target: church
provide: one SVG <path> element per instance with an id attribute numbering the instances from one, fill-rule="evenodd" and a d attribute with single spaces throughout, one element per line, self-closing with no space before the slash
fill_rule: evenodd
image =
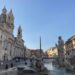
<path id="1" fill-rule="evenodd" d="M 14 16 L 12 11 L 11 9 L 8 13 L 6 8 L 5 6 L 2 10 L 1 14 L 0 15 L 0 60 L 4 61 L 5 60 L 10 60 L 16 57 L 24 57 L 25 56 L 25 52 L 26 48 L 24 45 L 24 40 L 22 38 L 22 31 L 21 26 L 19 26 L 17 32 L 18 30 L 16 38 L 13 34 L 14 26 Z"/>

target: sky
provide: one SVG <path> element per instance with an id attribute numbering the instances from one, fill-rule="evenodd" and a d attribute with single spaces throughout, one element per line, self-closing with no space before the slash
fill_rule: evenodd
<path id="1" fill-rule="evenodd" d="M 5 5 L 8 11 L 9 12 L 11 8 L 12 8 L 15 19 L 14 20 L 14 26 L 15 24 L 14 33 L 15 37 L 17 34 L 17 30 L 19 25 L 21 25 L 22 29 L 23 35 L 22 35 L 25 42 L 26 47 L 31 49 L 35 49 L 40 48 L 39 45 L 39 40 L 41 35 L 42 45 L 42 49 L 44 49 L 44 51 L 45 51 L 51 47 L 54 47 L 58 40 L 58 36 L 62 36 L 62 37 L 64 40 L 65 41 L 72 36 L 75 35 L 75 0 L 5 0 L 5 2 L 2 1 L 4 0 L 0 0 L 0 14 L 2 11 L 2 9 L 4 6 Z"/>

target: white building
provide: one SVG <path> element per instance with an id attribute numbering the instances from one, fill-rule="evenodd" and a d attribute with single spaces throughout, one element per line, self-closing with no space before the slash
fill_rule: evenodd
<path id="1" fill-rule="evenodd" d="M 32 57 L 31 56 L 31 50 L 27 48 L 26 47 L 25 56 L 28 58 Z"/>
<path id="2" fill-rule="evenodd" d="M 22 31 L 21 26 L 19 26 L 17 35 L 15 38 L 13 34 L 14 26 L 14 17 L 11 9 L 7 14 L 7 9 L 4 7 L 2 10 L 2 12 L 0 16 L 0 60 L 9 60 L 15 57 L 24 57 L 25 51 L 26 47 L 25 49 L 24 42 L 24 40 L 22 38 Z"/>

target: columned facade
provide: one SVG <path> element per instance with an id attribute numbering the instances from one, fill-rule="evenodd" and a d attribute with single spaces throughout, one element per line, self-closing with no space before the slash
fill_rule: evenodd
<path id="1" fill-rule="evenodd" d="M 2 12 L 0 16 L 0 60 L 9 60 L 15 57 L 24 57 L 25 55 L 24 56 L 25 52 L 25 48 L 26 49 L 24 45 L 24 40 L 22 38 L 22 31 L 21 26 L 19 26 L 17 35 L 15 38 L 13 34 L 14 26 L 14 18 L 12 10 L 10 10 L 7 14 L 7 9 L 4 7 L 2 10 Z"/>

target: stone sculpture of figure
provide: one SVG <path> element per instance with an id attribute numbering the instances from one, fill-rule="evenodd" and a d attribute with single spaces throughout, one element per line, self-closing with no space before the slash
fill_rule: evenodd
<path id="1" fill-rule="evenodd" d="M 59 36 L 58 39 L 58 44 L 56 44 L 56 46 L 58 50 L 58 58 L 59 56 L 58 60 L 60 65 L 63 66 L 64 58 L 64 42 L 61 36 Z"/>
<path id="2" fill-rule="evenodd" d="M 61 36 L 59 36 L 58 39 L 58 44 L 55 44 L 58 49 L 58 50 L 62 51 L 60 50 L 64 50 L 64 42 Z"/>
<path id="3" fill-rule="evenodd" d="M 58 48 L 58 53 L 59 57 L 64 57 L 64 42 L 61 36 L 59 36 L 58 39 L 58 44 L 56 44 L 57 50 Z"/>
<path id="4" fill-rule="evenodd" d="M 58 47 L 60 51 L 64 51 L 64 42 L 61 36 L 59 36 L 58 39 Z"/>
<path id="5" fill-rule="evenodd" d="M 63 41 L 61 36 L 59 36 L 58 39 L 58 45 L 62 45 L 63 46 L 64 45 L 64 41 Z"/>

